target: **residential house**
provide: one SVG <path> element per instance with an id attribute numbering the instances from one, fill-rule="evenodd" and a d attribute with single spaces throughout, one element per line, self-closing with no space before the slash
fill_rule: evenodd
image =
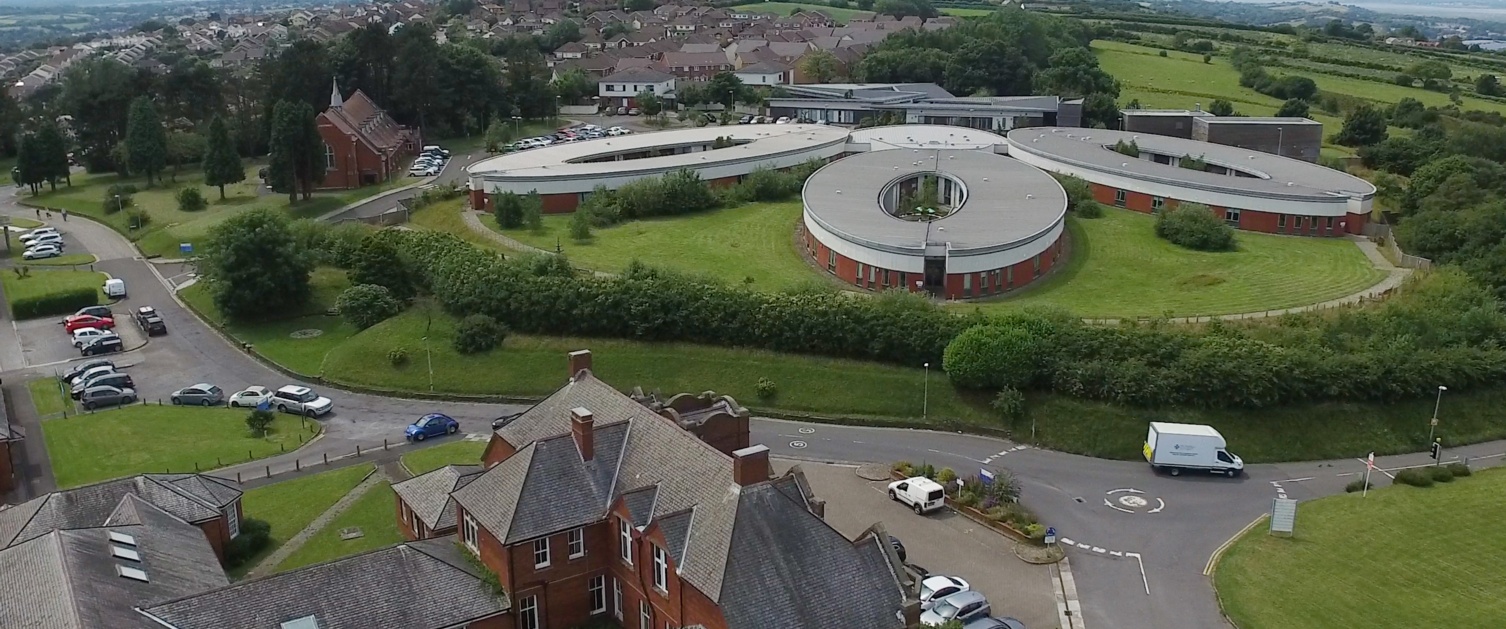
<path id="1" fill-rule="evenodd" d="M 692 53 L 684 52 L 666 52 L 660 62 L 677 78 L 687 80 L 708 80 L 719 73 L 732 71 L 734 67 L 722 51 L 715 52 Z"/>
<path id="2" fill-rule="evenodd" d="M 603 106 L 611 106 L 632 108 L 637 107 L 636 98 L 638 94 L 646 92 L 654 94 L 662 98 L 671 97 L 675 89 L 676 77 L 661 71 L 645 67 L 622 70 L 601 79 L 598 84 L 598 95 Z"/>
<path id="3" fill-rule="evenodd" d="M 316 118 L 318 131 L 324 143 L 326 171 L 321 189 L 347 189 L 376 184 L 403 175 L 402 160 L 415 154 L 421 144 L 418 130 L 401 126 L 359 90 L 347 98 L 342 98 L 337 85 L 333 85 L 330 106 Z"/>
<path id="4" fill-rule="evenodd" d="M 552 51 L 555 59 L 581 59 L 588 53 L 588 49 L 581 42 L 569 42 Z"/>
<path id="5" fill-rule="evenodd" d="M 734 72 L 735 76 L 745 85 L 754 86 L 765 86 L 784 85 L 792 83 L 793 70 L 782 62 L 770 60 L 748 65 Z"/>

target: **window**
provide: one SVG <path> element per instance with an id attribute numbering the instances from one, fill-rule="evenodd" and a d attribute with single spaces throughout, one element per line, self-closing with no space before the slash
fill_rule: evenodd
<path id="1" fill-rule="evenodd" d="M 605 575 L 599 575 L 590 578 L 588 582 L 588 587 L 591 604 L 590 613 L 594 614 L 605 613 L 607 606 L 605 587 Z"/>
<path id="2" fill-rule="evenodd" d="M 462 535 L 464 544 L 474 553 L 479 554 L 478 543 L 478 528 L 474 518 L 467 513 L 463 517 Z"/>
<path id="3" fill-rule="evenodd" d="M 828 268 L 829 272 L 835 273 L 836 261 L 837 256 L 834 250 L 828 250 Z"/>
<path id="4" fill-rule="evenodd" d="M 402 520 L 404 524 L 410 524 L 410 517 L 411 509 L 404 503 L 400 502 L 401 508 Z"/>
<path id="5" fill-rule="evenodd" d="M 652 610 L 647 601 L 640 601 L 640 611 L 641 621 L 640 626 L 644 629 L 651 629 L 652 625 Z"/>
<path id="6" fill-rule="evenodd" d="M 994 288 L 994 292 L 997 293 L 1003 288 L 1003 284 L 1001 280 L 1002 275 L 1002 271 L 998 270 L 993 271 L 994 276 L 993 281 Z"/>
<path id="7" fill-rule="evenodd" d="M 539 629 L 540 627 L 537 600 L 536 596 L 529 596 L 522 599 L 519 606 L 518 617 L 520 629 Z"/>
<path id="8" fill-rule="evenodd" d="M 864 266 L 861 262 L 856 265 L 855 284 L 862 285 L 863 280 L 863 276 Z"/>
<path id="9" fill-rule="evenodd" d="M 1334 221 L 1334 217 L 1327 217 L 1325 220 L 1325 229 L 1326 235 L 1333 236 Z"/>
<path id="10" fill-rule="evenodd" d="M 1152 197 L 1152 213 L 1159 213 L 1165 206 L 1165 202 L 1164 198 L 1158 197 Z"/>
<path id="11" fill-rule="evenodd" d="M 1041 270 L 1041 258 L 1040 254 L 1036 254 L 1033 259 L 1033 269 L 1034 277 L 1039 277 Z"/>
<path id="12" fill-rule="evenodd" d="M 868 275 L 867 284 L 869 288 L 872 288 L 878 275 L 875 268 L 869 265 L 868 271 Z M 885 275 L 887 276 L 887 272 Z"/>
<path id="13" fill-rule="evenodd" d="M 550 551 L 547 537 L 534 540 L 533 545 L 534 566 L 537 569 L 547 568 L 550 564 Z"/>
<path id="14" fill-rule="evenodd" d="M 226 520 L 229 536 L 232 540 L 239 535 L 240 520 L 236 503 L 232 503 L 223 509 L 222 514 Z"/>
<path id="15" fill-rule="evenodd" d="M 621 621 L 624 617 L 623 610 L 623 597 L 621 583 L 615 576 L 613 579 L 613 587 L 614 615 L 617 620 Z"/>
<path id="16" fill-rule="evenodd" d="M 963 294 L 968 297 L 972 296 L 972 274 L 965 274 L 963 277 Z"/>
<path id="17" fill-rule="evenodd" d="M 1303 221 L 1304 217 L 1300 216 L 1296 216 L 1294 219 L 1294 227 L 1297 232 L 1300 232 L 1303 228 Z"/>
<path id="18" fill-rule="evenodd" d="M 1278 231 L 1285 231 L 1287 224 L 1287 216 L 1283 214 L 1277 216 L 1278 218 L 1277 225 Z"/>
<path id="19" fill-rule="evenodd" d="M 1012 288 L 1014 280 L 1013 266 L 1005 268 L 1006 281 L 1009 288 Z"/>
<path id="20" fill-rule="evenodd" d="M 980 295 L 988 293 L 989 288 L 989 272 L 980 273 Z"/>
<path id="21" fill-rule="evenodd" d="M 335 170 L 337 167 L 334 149 L 330 145 L 326 144 L 324 146 L 325 150 L 326 170 Z"/>
<path id="22" fill-rule="evenodd" d="M 568 558 L 573 559 L 584 556 L 585 552 L 583 534 L 583 529 L 578 528 L 568 532 L 567 540 L 567 546 Z"/>
<path id="23" fill-rule="evenodd" d="M 1115 190 L 1115 200 L 1114 202 L 1115 206 L 1122 208 L 1126 206 L 1126 194 L 1124 190 Z"/>
<path id="24" fill-rule="evenodd" d="M 1240 221 L 1240 210 L 1232 208 L 1225 208 L 1225 222 L 1232 226 L 1238 226 Z"/>
<path id="25" fill-rule="evenodd" d="M 653 549 L 653 580 L 655 588 L 663 592 L 667 592 L 667 554 L 664 549 L 654 544 Z"/>
<path id="26" fill-rule="evenodd" d="M 626 519 L 619 519 L 620 545 L 620 556 L 623 562 L 629 565 L 633 564 L 632 555 L 632 548 L 631 525 Z"/>

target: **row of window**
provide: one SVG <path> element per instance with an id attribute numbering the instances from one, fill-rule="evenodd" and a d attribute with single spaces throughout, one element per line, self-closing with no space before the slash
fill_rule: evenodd
<path id="1" fill-rule="evenodd" d="M 1003 269 L 963 275 L 963 297 L 969 297 L 996 294 L 1013 289 L 1015 285 L 1014 265 Z M 1042 274 L 1041 254 L 1037 254 L 1032 260 L 1033 270 L 1032 279 L 1037 278 Z M 975 295 L 973 279 L 976 274 L 978 278 L 978 289 Z"/>
<path id="2" fill-rule="evenodd" d="M 630 93 L 634 94 L 642 92 L 655 93 L 656 85 L 632 86 L 641 89 L 630 89 L 630 86 L 625 84 L 616 84 L 608 83 L 603 86 L 605 92 L 615 92 Z"/>
<path id="3" fill-rule="evenodd" d="M 979 289 L 975 295 L 980 296 L 994 294 L 1013 289 L 1015 285 L 1014 266 L 1003 269 L 963 275 L 963 297 L 974 297 L 973 278 L 976 274 L 979 279 Z M 908 273 L 879 269 L 871 265 L 857 263 L 854 284 L 868 288 L 907 287 Z M 829 250 L 827 263 L 829 272 L 836 274 L 837 253 L 833 250 Z M 1041 253 L 1032 258 L 1033 270 L 1032 279 L 1041 276 Z"/>
<path id="4" fill-rule="evenodd" d="M 543 626 L 539 603 L 536 594 L 519 599 L 517 620 L 519 629 L 541 629 Z M 588 587 L 591 616 L 607 612 L 606 575 L 595 575 L 588 580 Z M 614 617 L 619 621 L 624 621 L 624 598 L 621 582 L 614 577 L 612 581 L 613 589 L 612 604 Z M 654 629 L 652 606 L 646 601 L 640 601 L 639 629 Z M 672 621 L 666 619 L 663 629 L 676 629 Z"/>
<path id="5" fill-rule="evenodd" d="M 1278 215 L 1277 233 L 1303 234 L 1305 229 L 1306 235 L 1323 235 L 1330 236 L 1334 235 L 1335 217 L 1318 217 L 1296 216 L 1290 217 L 1293 227 L 1288 231 L 1288 215 Z"/>

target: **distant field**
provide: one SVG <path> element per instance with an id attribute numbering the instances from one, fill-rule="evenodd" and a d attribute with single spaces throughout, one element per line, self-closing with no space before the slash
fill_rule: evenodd
<path id="1" fill-rule="evenodd" d="M 753 12 L 771 14 L 781 16 L 787 16 L 796 10 L 818 11 L 827 15 L 840 23 L 844 23 L 855 18 L 865 18 L 873 16 L 873 12 L 853 9 L 838 8 L 822 5 L 785 2 L 762 2 L 735 6 L 730 8 Z"/>

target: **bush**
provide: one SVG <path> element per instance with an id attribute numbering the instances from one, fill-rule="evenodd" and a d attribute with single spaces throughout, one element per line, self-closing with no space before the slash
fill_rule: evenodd
<path id="1" fill-rule="evenodd" d="M 114 184 L 107 189 L 101 203 L 105 214 L 113 214 L 135 206 L 133 195 L 138 191 L 134 185 L 126 184 Z"/>
<path id="2" fill-rule="evenodd" d="M 1036 377 L 1039 366 L 1038 359 L 1042 352 L 1039 338 L 1033 330 L 1019 326 L 977 326 L 964 331 L 946 347 L 942 364 L 951 381 L 958 386 L 977 389 L 1024 389 L 1031 385 Z"/>
<path id="3" fill-rule="evenodd" d="M 1434 480 L 1430 472 L 1425 468 L 1410 468 L 1398 472 L 1393 479 L 1395 483 L 1420 487 L 1429 487 L 1434 484 Z"/>
<path id="4" fill-rule="evenodd" d="M 588 213 L 578 210 L 572 215 L 569 227 L 571 238 L 577 242 L 584 242 L 588 241 L 592 238 L 591 225 L 591 218 Z"/>
<path id="5" fill-rule="evenodd" d="M 913 470 L 915 476 L 920 476 L 931 479 L 934 479 L 936 475 L 936 469 L 932 464 L 924 463 Z"/>
<path id="6" fill-rule="evenodd" d="M 958 477 L 955 471 L 950 468 L 943 468 L 938 471 L 935 480 L 939 483 L 945 485 L 953 483 Z"/>
<path id="7" fill-rule="evenodd" d="M 900 474 L 906 477 L 912 476 L 913 466 L 909 461 L 898 461 L 892 465 L 891 470 Z"/>
<path id="8" fill-rule="evenodd" d="M 760 378 L 755 385 L 756 392 L 759 399 L 766 401 L 772 400 L 776 396 L 777 392 L 776 384 L 771 380 L 767 378 Z"/>
<path id="9" fill-rule="evenodd" d="M 207 206 L 207 200 L 199 189 L 195 186 L 189 186 L 179 190 L 175 196 L 179 210 L 183 212 L 195 212 L 204 210 Z"/>
<path id="10" fill-rule="evenodd" d="M 11 303 L 12 313 L 15 319 L 24 319 L 55 315 L 70 314 L 84 307 L 99 304 L 99 290 L 89 287 L 79 287 L 71 289 L 51 292 L 31 297 L 18 298 Z M 40 278 L 34 278 L 30 281 L 39 282 L 44 280 Z"/>
<path id="11" fill-rule="evenodd" d="M 341 316 L 358 329 L 366 329 L 403 311 L 404 305 L 394 297 L 386 287 L 372 284 L 359 284 L 343 290 L 336 300 L 336 304 Z"/>
<path id="12" fill-rule="evenodd" d="M 127 211 L 127 224 L 134 229 L 141 229 L 148 225 L 152 222 L 152 217 L 150 213 L 144 209 L 132 208 Z"/>
<path id="13" fill-rule="evenodd" d="M 1233 229 L 1216 216 L 1208 206 L 1194 203 L 1184 203 L 1173 209 L 1163 209 L 1157 218 L 1155 230 L 1157 236 L 1182 247 L 1203 251 L 1229 251 L 1235 249 L 1235 239 Z"/>
<path id="14" fill-rule="evenodd" d="M 991 407 L 1001 418 L 1011 420 L 1017 419 L 1023 416 L 1025 411 L 1025 396 L 1019 390 L 1012 387 L 1003 387 L 991 403 Z"/>
<path id="15" fill-rule="evenodd" d="M 240 566 L 266 548 L 270 541 L 271 524 L 263 520 L 252 518 L 243 518 L 240 523 L 238 536 L 232 539 L 225 547 L 225 552 L 227 567 L 234 568 Z"/>
<path id="16" fill-rule="evenodd" d="M 394 367 L 400 367 L 406 365 L 409 359 L 409 355 L 406 349 L 399 347 L 389 351 L 387 355 L 390 365 Z"/>
<path id="17" fill-rule="evenodd" d="M 501 345 L 504 341 L 508 330 L 494 318 L 487 315 L 476 314 L 467 316 L 460 322 L 456 329 L 453 344 L 454 349 L 460 354 L 474 354 L 489 351 Z"/>
<path id="18" fill-rule="evenodd" d="M 1094 219 L 1101 218 L 1104 213 L 1103 207 L 1096 202 L 1091 200 L 1085 203 L 1073 204 L 1073 212 L 1080 218 L 1087 219 Z"/>
<path id="19" fill-rule="evenodd" d="M 1454 473 L 1446 467 L 1442 466 L 1431 466 L 1426 468 L 1429 475 L 1435 483 L 1443 483 L 1452 482 L 1454 479 Z"/>
<path id="20" fill-rule="evenodd" d="M 1373 488 L 1373 484 L 1369 483 L 1361 478 L 1347 483 L 1344 490 L 1348 493 L 1360 492 L 1369 488 Z"/>
<path id="21" fill-rule="evenodd" d="M 250 411 L 245 419 L 245 423 L 250 431 L 260 436 L 266 436 L 267 432 L 271 425 L 275 420 L 275 416 L 271 410 L 263 410 L 258 408 Z"/>
<path id="22" fill-rule="evenodd" d="M 1463 463 L 1451 463 L 1443 467 L 1451 473 L 1452 476 L 1459 477 L 1465 477 L 1473 475 L 1470 467 Z"/>

